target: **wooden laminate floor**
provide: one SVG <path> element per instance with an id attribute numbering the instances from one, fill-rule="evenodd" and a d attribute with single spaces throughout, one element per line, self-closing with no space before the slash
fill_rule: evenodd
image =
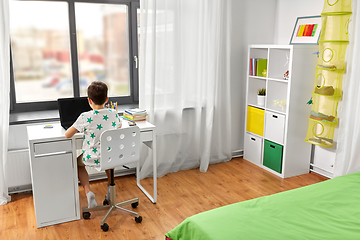
<path id="1" fill-rule="evenodd" d="M 107 222 L 110 227 L 109 232 L 103 232 L 100 228 L 100 222 L 105 212 L 93 212 L 89 220 L 82 219 L 75 221 L 37 229 L 36 225 L 32 193 L 23 193 L 11 195 L 12 201 L 6 205 L 0 206 L 0 240 L 17 239 L 28 240 L 37 239 L 132 239 L 136 240 L 149 239 L 163 240 L 166 233 L 188 217 L 201 212 L 222 206 L 300 187 L 326 180 L 325 177 L 312 173 L 285 179 L 280 178 L 240 158 L 236 158 L 228 162 L 210 165 L 207 173 L 202 173 L 197 169 L 170 173 L 163 177 L 158 179 L 158 202 L 154 205 L 136 186 L 136 180 L 134 175 L 115 178 L 118 202 L 138 196 L 140 200 L 140 204 L 136 209 L 144 219 L 141 224 L 136 223 L 133 217 L 117 212 L 111 215 Z M 106 180 L 91 182 L 92 191 L 96 194 L 96 200 L 100 205 L 107 191 Z M 152 178 L 142 180 L 142 185 L 152 193 Z M 80 193 L 80 207 L 85 207 L 87 203 L 82 187 L 79 187 Z"/>

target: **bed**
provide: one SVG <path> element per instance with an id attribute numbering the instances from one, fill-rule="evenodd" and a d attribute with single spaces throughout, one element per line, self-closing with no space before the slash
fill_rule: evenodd
<path id="1" fill-rule="evenodd" d="M 165 236 L 167 240 L 199 240 L 254 239 L 292 239 L 328 239 L 360 239 L 360 172 L 358 172 L 322 182 L 292 190 L 233 204 L 225 206 L 194 215 L 186 219 L 180 224 L 170 231 Z"/>

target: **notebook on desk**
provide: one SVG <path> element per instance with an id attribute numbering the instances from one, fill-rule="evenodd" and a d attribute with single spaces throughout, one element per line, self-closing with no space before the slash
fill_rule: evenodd
<path id="1" fill-rule="evenodd" d="M 65 130 L 72 126 L 72 125 L 77 119 L 82 112 L 84 112 L 92 110 L 88 102 L 88 101 L 87 97 L 78 97 L 74 98 L 59 98 L 57 102 L 58 102 L 58 106 L 61 125 Z"/>

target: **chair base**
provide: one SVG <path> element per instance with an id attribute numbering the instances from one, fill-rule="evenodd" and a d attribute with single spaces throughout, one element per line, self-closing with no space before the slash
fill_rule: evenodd
<path id="1" fill-rule="evenodd" d="M 110 200 L 109 205 L 97 206 L 98 207 L 88 208 L 82 208 L 83 215 L 84 219 L 86 219 L 90 218 L 90 212 L 105 210 L 108 210 L 101 221 L 100 224 L 103 231 L 107 231 L 109 227 L 105 222 L 113 211 L 117 210 L 130 215 L 134 217 L 136 222 L 139 223 L 142 221 L 142 217 L 140 216 L 138 212 L 132 211 L 128 209 L 121 207 L 126 205 L 131 204 L 133 208 L 136 208 L 139 202 L 139 197 L 128 200 L 122 202 L 116 203 L 116 201 L 115 184 L 114 186 L 110 186 Z M 106 198 L 103 203 L 106 204 L 107 200 Z"/>

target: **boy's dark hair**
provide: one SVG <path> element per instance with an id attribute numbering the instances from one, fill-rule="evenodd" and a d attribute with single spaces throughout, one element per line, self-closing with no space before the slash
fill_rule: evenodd
<path id="1" fill-rule="evenodd" d="M 108 89 L 107 85 L 103 82 L 99 81 L 94 81 L 88 86 L 87 90 L 88 98 L 89 98 L 97 105 L 101 105 L 105 103 L 107 99 L 107 95 Z"/>

